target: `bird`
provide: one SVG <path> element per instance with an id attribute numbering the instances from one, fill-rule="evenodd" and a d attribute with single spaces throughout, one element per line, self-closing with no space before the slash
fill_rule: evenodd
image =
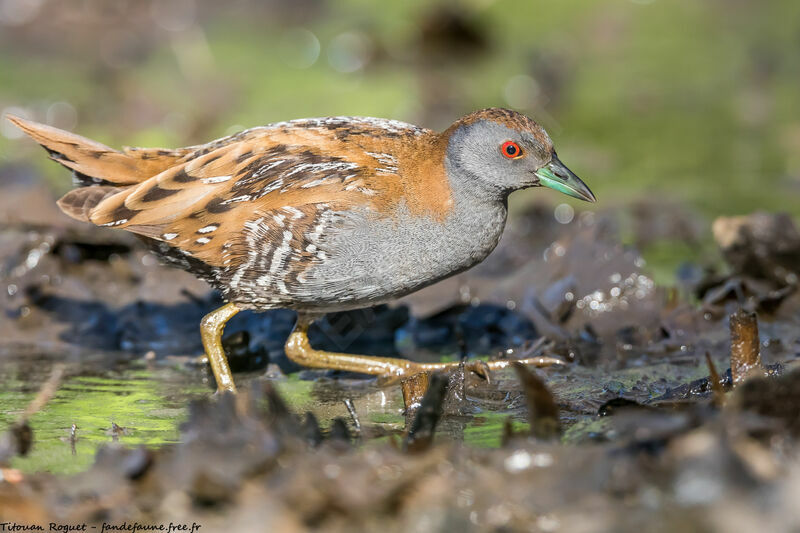
<path id="1" fill-rule="evenodd" d="M 467 114 L 440 132 L 392 119 L 344 116 L 290 120 L 249 129 L 200 145 L 176 149 L 126 147 L 118 151 L 76 134 L 16 116 L 7 118 L 47 151 L 50 158 L 72 171 L 74 187 L 56 202 L 65 215 L 98 226 L 124 230 L 139 236 L 161 261 L 190 272 L 218 290 L 226 303 L 200 320 L 201 339 L 219 391 L 237 391 L 221 342 L 226 322 L 241 310 L 294 309 L 298 319 L 284 346 L 287 357 L 304 367 L 342 370 L 394 379 L 424 372 L 447 371 L 460 363 L 419 363 L 404 359 L 314 350 L 307 337 L 308 326 L 326 313 L 363 308 L 386 303 L 463 271 L 483 261 L 498 244 L 508 216 L 508 196 L 516 190 L 544 186 L 585 201 L 597 201 L 587 185 L 559 160 L 549 135 L 537 122 L 522 113 L 502 108 L 487 108 Z M 468 362 L 467 369 L 483 375 L 511 364 L 507 359 Z M 552 357 L 519 359 L 519 363 L 544 366 L 558 361 Z"/>

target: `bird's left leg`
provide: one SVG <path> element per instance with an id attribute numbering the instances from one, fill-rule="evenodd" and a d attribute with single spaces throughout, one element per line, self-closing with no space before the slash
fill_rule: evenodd
<path id="1" fill-rule="evenodd" d="M 201 322 L 201 337 L 217 386 L 218 392 L 228 391 L 236 394 L 236 389 L 231 372 L 221 341 L 224 328 L 228 320 L 241 310 L 233 303 L 229 303 L 204 316 Z"/>

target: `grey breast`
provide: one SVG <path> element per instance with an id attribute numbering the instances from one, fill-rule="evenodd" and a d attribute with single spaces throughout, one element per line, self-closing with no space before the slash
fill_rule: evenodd
<path id="1" fill-rule="evenodd" d="M 302 285 L 295 287 L 288 307 L 310 311 L 326 311 L 350 309 L 383 303 L 409 293 L 471 267 L 484 259 L 498 243 L 506 221 L 507 209 L 504 201 L 490 200 L 481 201 L 474 198 L 455 198 L 454 207 L 443 222 L 411 214 L 402 203 L 392 217 L 379 217 L 365 210 L 356 210 L 340 213 L 334 226 L 326 229 L 325 238 L 319 245 L 328 258 L 310 268 Z"/>

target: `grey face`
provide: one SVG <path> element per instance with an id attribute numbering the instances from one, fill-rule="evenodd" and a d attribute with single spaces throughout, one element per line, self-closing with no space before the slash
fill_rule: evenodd
<path id="1" fill-rule="evenodd" d="M 523 130 L 514 129 L 493 120 L 480 120 L 460 126 L 451 135 L 447 151 L 448 165 L 457 175 L 469 180 L 476 180 L 489 191 L 504 196 L 518 189 L 539 186 L 549 187 L 574 197 L 593 202 L 595 198 L 586 185 L 560 162 L 554 151 L 552 142 L 546 132 L 532 120 L 529 127 Z"/>

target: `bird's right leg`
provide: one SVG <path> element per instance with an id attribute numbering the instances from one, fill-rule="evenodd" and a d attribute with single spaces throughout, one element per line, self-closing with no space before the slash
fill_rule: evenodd
<path id="1" fill-rule="evenodd" d="M 362 355 L 357 355 L 317 350 L 311 347 L 307 334 L 308 328 L 315 318 L 313 315 L 299 314 L 297 322 L 285 345 L 285 351 L 288 358 L 296 363 L 306 367 L 341 370 L 372 375 L 401 378 L 422 372 L 451 370 L 460 366 L 461 362 L 429 363 L 418 363 L 404 359 Z M 485 362 L 480 360 L 466 361 L 466 370 L 487 376 L 487 371 L 503 369 L 515 362 L 542 367 L 565 363 L 561 359 L 542 356 L 532 358 L 513 360 L 498 360 Z"/>

